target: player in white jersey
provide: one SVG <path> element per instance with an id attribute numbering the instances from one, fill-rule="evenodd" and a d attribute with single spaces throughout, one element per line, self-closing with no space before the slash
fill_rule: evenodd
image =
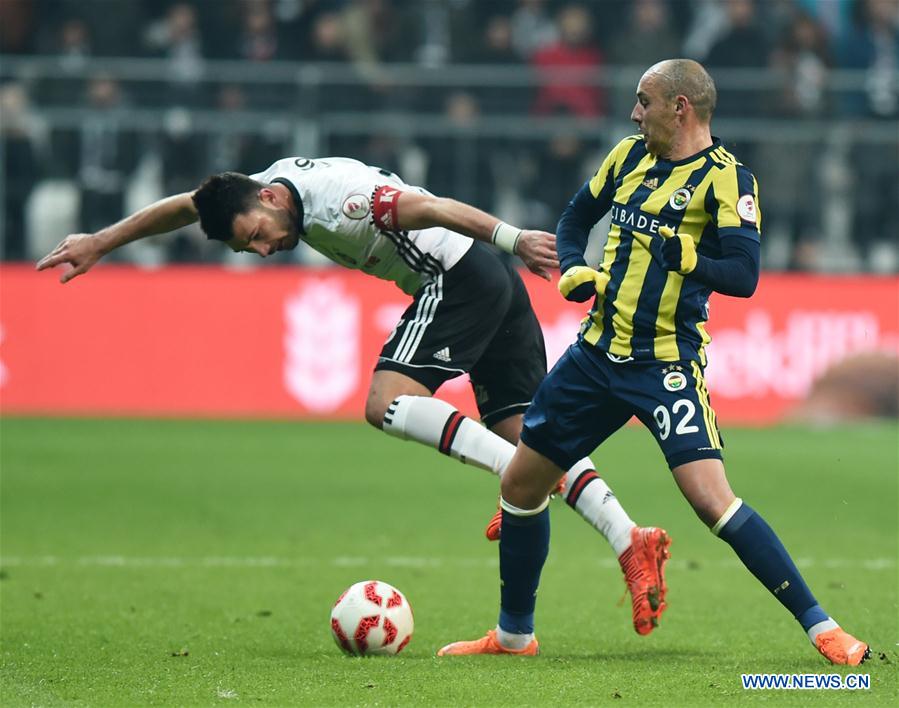
<path id="1" fill-rule="evenodd" d="M 263 257 L 295 248 L 301 240 L 337 263 L 394 283 L 413 298 L 381 352 L 372 377 L 365 410 L 366 421 L 391 435 L 437 448 L 442 453 L 502 475 L 514 452 L 525 410 L 547 370 L 543 337 L 520 275 L 487 243 L 520 257 L 531 271 L 548 280 L 558 264 L 553 233 L 518 229 L 476 208 L 406 184 L 394 173 L 347 158 L 308 159 L 290 156 L 251 176 L 230 172 L 209 176 L 196 191 L 165 198 L 94 234 L 71 234 L 36 265 L 41 270 L 65 263 L 70 266 L 60 279 L 64 283 L 85 272 L 108 252 L 134 240 L 174 230 L 198 221 L 209 238 L 225 242 L 234 251 L 255 253 Z M 670 541 L 663 529 L 636 527 L 587 457 L 574 465 L 559 483 L 567 502 L 606 538 L 619 558 L 632 599 L 633 623 L 638 634 L 650 634 L 665 607 L 664 569 Z M 432 395 L 447 379 L 469 373 L 483 426 Z M 491 541 L 499 537 L 495 519 L 486 532 Z"/>

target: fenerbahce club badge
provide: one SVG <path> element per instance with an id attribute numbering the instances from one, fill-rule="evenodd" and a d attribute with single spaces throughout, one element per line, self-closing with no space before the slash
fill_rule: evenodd
<path id="1" fill-rule="evenodd" d="M 682 210 L 686 208 L 692 196 L 692 192 L 686 187 L 682 187 L 673 192 L 669 200 L 670 207 L 675 210 Z"/>
<path id="2" fill-rule="evenodd" d="M 663 385 L 665 389 L 672 392 L 676 392 L 685 389 L 687 382 L 686 377 L 682 371 L 680 366 L 673 365 L 663 370 L 664 377 L 663 380 Z"/>

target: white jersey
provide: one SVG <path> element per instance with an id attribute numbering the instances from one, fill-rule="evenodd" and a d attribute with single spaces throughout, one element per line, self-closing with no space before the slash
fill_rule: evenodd
<path id="1" fill-rule="evenodd" d="M 382 204 L 391 201 L 398 191 L 415 191 L 427 194 L 422 188 L 405 184 L 396 174 L 348 158 L 332 157 L 313 160 L 299 157 L 280 159 L 263 172 L 251 175 L 252 179 L 265 183 L 282 183 L 290 189 L 300 212 L 300 238 L 336 263 L 396 283 L 406 294 L 411 294 L 456 264 L 473 244 L 472 238 L 443 228 L 405 231 L 390 228 L 391 218 L 389 207 Z"/>

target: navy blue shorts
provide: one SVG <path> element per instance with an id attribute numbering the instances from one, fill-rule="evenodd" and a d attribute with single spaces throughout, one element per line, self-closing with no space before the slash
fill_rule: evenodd
<path id="1" fill-rule="evenodd" d="M 524 418 L 521 441 L 565 470 L 594 450 L 634 415 L 654 434 L 670 468 L 701 459 L 721 459 L 723 445 L 701 367 L 690 359 L 676 362 L 621 360 L 579 340 L 570 346 L 541 384 Z"/>

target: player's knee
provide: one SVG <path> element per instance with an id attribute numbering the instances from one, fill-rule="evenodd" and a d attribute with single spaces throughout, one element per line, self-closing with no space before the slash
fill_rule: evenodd
<path id="1" fill-rule="evenodd" d="M 673 468 L 672 472 L 683 494 L 699 518 L 709 527 L 713 526 L 734 500 L 735 496 L 728 483 L 722 462 L 718 459 L 710 458 L 695 461 Z"/>
<path id="2" fill-rule="evenodd" d="M 695 503 L 691 502 L 691 506 L 698 517 L 705 525 L 709 527 L 713 526 L 717 519 L 711 509 L 711 505 L 702 503 Z"/>
<path id="3" fill-rule="evenodd" d="M 709 527 L 713 527 L 727 510 L 735 497 L 731 494 L 728 496 L 704 496 L 697 498 L 688 498 L 693 510 L 704 524 Z"/>
<path id="4" fill-rule="evenodd" d="M 549 494 L 532 478 L 520 475 L 514 475 L 504 474 L 501 480 L 501 497 L 519 509 L 533 509 L 539 507 Z"/>
<path id="5" fill-rule="evenodd" d="M 367 422 L 378 429 L 382 429 L 385 413 L 390 402 L 383 400 L 380 396 L 370 394 L 366 401 L 365 410 L 365 418 Z"/>

